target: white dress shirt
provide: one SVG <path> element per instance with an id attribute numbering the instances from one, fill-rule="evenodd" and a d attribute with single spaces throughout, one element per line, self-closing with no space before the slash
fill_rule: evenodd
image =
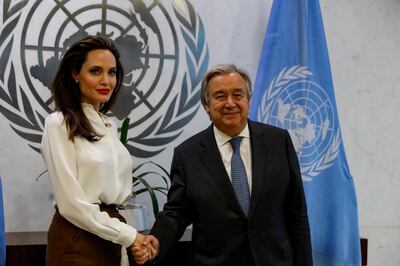
<path id="1" fill-rule="evenodd" d="M 232 182 L 231 171 L 231 159 L 233 151 L 232 147 L 229 141 L 232 138 L 216 128 L 214 124 L 213 130 L 214 128 L 214 133 L 217 145 L 221 155 L 221 157 L 228 175 Z M 240 148 L 240 152 L 246 171 L 250 194 L 252 189 L 252 167 L 251 160 L 252 162 L 251 153 L 250 135 L 248 125 L 247 123 L 245 127 L 242 131 L 238 136 L 242 137 Z"/>
<path id="2" fill-rule="evenodd" d="M 124 205 L 132 192 L 132 158 L 117 136 L 117 129 L 114 123 L 105 116 L 97 112 L 92 105 L 82 103 L 83 110 L 96 133 L 104 136 L 98 141 L 91 142 L 81 137 L 75 137 L 74 141 L 68 140 L 68 133 L 62 112 L 51 113 L 46 119 L 42 142 L 42 155 L 47 166 L 57 206 L 61 215 L 73 224 L 104 239 L 120 244 L 124 247 L 128 247 L 134 242 L 137 232 L 134 228 L 120 221 L 116 218 L 110 218 L 106 212 L 100 211 L 99 203 L 109 204 Z"/>

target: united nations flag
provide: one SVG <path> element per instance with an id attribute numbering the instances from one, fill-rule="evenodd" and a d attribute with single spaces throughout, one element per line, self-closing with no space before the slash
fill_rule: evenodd
<path id="1" fill-rule="evenodd" d="M 266 33 L 250 108 L 250 118 L 256 120 L 287 129 L 291 136 L 298 155 L 306 194 L 311 232 L 314 264 L 318 266 L 356 266 L 361 265 L 356 196 L 354 186 L 345 155 L 336 107 L 329 61 L 320 8 L 318 0 L 274 0 Z"/>

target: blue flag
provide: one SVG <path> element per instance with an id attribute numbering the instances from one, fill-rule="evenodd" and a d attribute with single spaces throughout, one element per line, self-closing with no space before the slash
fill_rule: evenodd
<path id="1" fill-rule="evenodd" d="M 0 176 L 0 266 L 1 266 L 5 265 L 6 255 L 6 242 L 5 235 L 4 216 L 3 204 L 2 185 L 2 181 Z"/>
<path id="2" fill-rule="evenodd" d="M 354 186 L 345 155 L 336 106 L 328 54 L 320 8 L 318 0 L 274 0 L 267 29 L 250 107 L 250 118 L 255 120 L 287 129 L 290 134 L 298 155 L 307 201 L 312 241 L 314 266 L 361 266 L 361 261 L 356 198 Z"/>

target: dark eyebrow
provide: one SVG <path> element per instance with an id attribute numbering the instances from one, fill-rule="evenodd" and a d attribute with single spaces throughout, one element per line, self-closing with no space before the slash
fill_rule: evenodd
<path id="1" fill-rule="evenodd" d="M 92 65 L 94 66 L 90 66 L 89 69 L 103 69 L 101 70 L 105 69 L 103 67 L 96 65 Z M 116 71 L 117 69 L 117 67 L 113 67 L 108 70 L 110 71 L 111 70 Z"/>

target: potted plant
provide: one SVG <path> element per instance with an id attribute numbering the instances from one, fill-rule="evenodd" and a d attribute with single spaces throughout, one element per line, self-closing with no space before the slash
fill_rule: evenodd
<path id="1" fill-rule="evenodd" d="M 132 173 L 132 193 L 131 197 L 132 201 L 124 208 L 128 223 L 133 223 L 136 228 L 140 231 L 147 229 L 147 220 L 145 214 L 145 206 L 138 204 L 133 201 L 137 195 L 148 192 L 152 205 L 154 217 L 156 217 L 160 208 L 156 193 L 157 192 L 167 195 L 169 187 L 168 181 L 170 178 L 169 172 L 160 165 L 152 161 L 146 161 L 134 167 Z M 120 140 L 126 146 L 130 119 L 127 117 L 123 122 L 121 127 Z M 147 179 L 154 177 L 160 178 L 163 182 L 163 186 L 152 186 Z"/>

